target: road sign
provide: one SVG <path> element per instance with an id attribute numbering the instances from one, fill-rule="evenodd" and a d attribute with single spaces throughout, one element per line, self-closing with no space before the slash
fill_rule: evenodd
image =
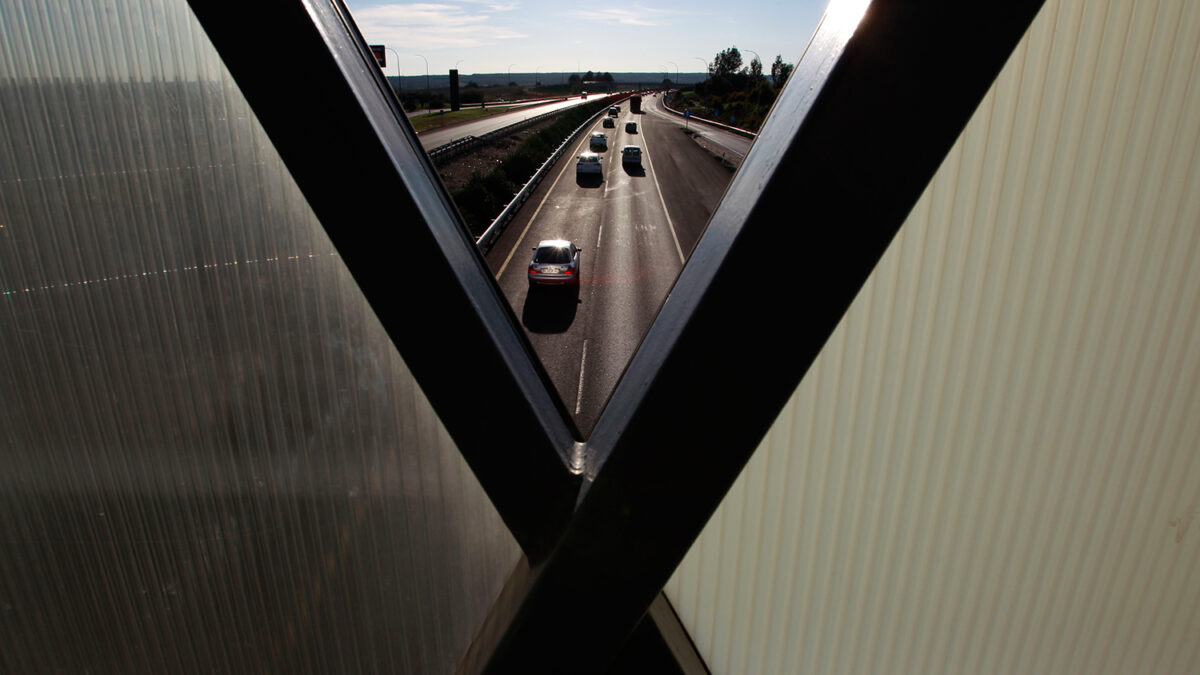
<path id="1" fill-rule="evenodd" d="M 370 45 L 370 48 L 380 68 L 382 69 L 386 67 L 386 62 L 385 45 Z"/>

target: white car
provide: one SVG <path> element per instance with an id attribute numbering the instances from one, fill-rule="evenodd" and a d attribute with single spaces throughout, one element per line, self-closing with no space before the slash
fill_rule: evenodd
<path id="1" fill-rule="evenodd" d="M 622 164 L 635 164 L 640 165 L 642 162 L 642 151 L 640 147 L 635 145 L 627 145 L 622 148 Z"/>
<path id="2" fill-rule="evenodd" d="M 594 174 L 603 175 L 602 159 L 600 155 L 594 152 L 584 152 L 578 156 L 576 165 L 577 175 Z"/>

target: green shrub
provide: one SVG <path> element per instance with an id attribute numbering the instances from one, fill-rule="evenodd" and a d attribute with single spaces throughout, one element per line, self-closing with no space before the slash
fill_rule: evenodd
<path id="1" fill-rule="evenodd" d="M 479 237 L 512 199 L 520 186 L 525 184 L 537 170 L 573 131 L 605 105 L 598 101 L 573 108 L 559 116 L 553 124 L 526 139 L 518 149 L 497 168 L 484 175 L 477 173 L 472 176 L 463 188 L 455 192 L 452 197 L 472 237 Z"/>

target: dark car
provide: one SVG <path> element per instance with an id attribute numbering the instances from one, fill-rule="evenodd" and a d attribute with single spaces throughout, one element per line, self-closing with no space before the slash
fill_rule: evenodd
<path id="1" fill-rule="evenodd" d="M 540 284 L 553 285 L 579 285 L 579 275 L 580 249 L 568 240 L 543 240 L 535 247 L 532 259 L 529 265 L 527 276 L 530 287 Z"/>
<path id="2" fill-rule="evenodd" d="M 630 121 L 625 124 L 625 131 L 628 133 L 638 133 L 637 122 L 633 121 Z"/>
<path id="3" fill-rule="evenodd" d="M 610 117 L 605 117 L 601 125 L 605 128 L 615 128 L 615 122 L 614 118 Z"/>

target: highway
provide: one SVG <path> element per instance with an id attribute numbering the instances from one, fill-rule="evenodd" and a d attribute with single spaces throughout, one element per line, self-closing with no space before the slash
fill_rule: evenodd
<path id="1" fill-rule="evenodd" d="M 467 136 L 481 136 L 488 133 L 519 122 L 525 119 L 554 111 L 573 107 L 597 98 L 593 96 L 586 100 L 576 96 L 564 100 L 556 99 L 551 103 L 515 106 L 511 112 L 492 115 L 472 121 L 441 128 L 430 129 L 417 135 L 421 144 L 428 151 Z"/>
<path id="2" fill-rule="evenodd" d="M 660 105 L 655 105 L 649 112 L 687 129 L 691 132 L 698 143 L 718 156 L 723 156 L 731 162 L 740 165 L 741 159 L 745 157 L 749 150 L 753 139 L 698 121 L 694 118 L 687 122 L 675 113 L 667 111 Z"/>
<path id="3" fill-rule="evenodd" d="M 625 367 L 652 322 L 732 177 L 732 171 L 683 131 L 683 119 L 658 109 L 660 98 L 647 96 L 643 101 L 644 114 L 632 114 L 624 101 L 615 128 L 604 129 L 598 119 L 548 175 L 489 253 L 488 262 L 562 400 L 584 435 L 591 429 Z M 533 247 L 541 240 L 567 238 L 582 248 L 580 288 L 529 288 L 526 273 Z M 603 131 L 609 136 L 602 179 L 577 179 L 574 158 L 583 150 L 591 131 Z M 622 167 L 620 150 L 626 143 L 643 147 L 643 167 Z M 625 131 L 627 121 L 637 121 L 638 133 Z M 716 129 L 712 133 L 733 136 Z"/>

